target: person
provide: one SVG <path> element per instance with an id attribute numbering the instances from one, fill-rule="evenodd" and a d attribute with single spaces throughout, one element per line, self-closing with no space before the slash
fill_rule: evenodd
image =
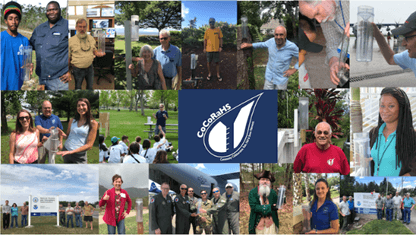
<path id="1" fill-rule="evenodd" d="M 26 202 L 24 202 L 22 207 L 20 208 L 21 212 L 21 224 L 22 228 L 25 226 L 29 225 L 28 224 L 27 218 L 28 214 L 28 205 L 27 207 Z"/>
<path id="2" fill-rule="evenodd" d="M 69 58 L 69 71 L 72 71 L 72 74 L 75 80 L 75 89 L 81 89 L 83 81 L 85 77 L 86 83 L 86 88 L 89 90 L 93 90 L 94 75 L 94 71 L 93 62 L 95 57 L 101 57 L 105 56 L 105 52 L 98 52 L 95 46 L 96 42 L 94 38 L 86 33 L 87 29 L 87 21 L 83 18 L 79 18 L 76 22 L 76 35 L 72 37 L 68 40 Z"/>
<path id="3" fill-rule="evenodd" d="M 402 197 L 400 196 L 398 191 L 396 191 L 396 194 L 393 198 L 394 209 L 393 214 L 393 220 L 395 216 L 397 221 L 398 219 L 399 221 L 399 213 L 402 200 Z"/>
<path id="4" fill-rule="evenodd" d="M 52 113 L 52 105 L 50 101 L 46 100 L 42 102 L 42 115 L 39 115 L 35 117 L 35 125 L 38 130 L 39 130 L 40 134 L 40 140 L 41 138 L 42 140 L 45 135 L 48 139 L 50 136 L 51 130 L 55 128 L 60 128 L 58 129 L 63 130 L 63 127 L 59 117 L 53 114 Z M 49 157 L 49 151 L 45 148 L 43 146 L 38 149 L 39 157 L 39 163 L 45 163 L 47 158 Z M 59 136 L 60 144 L 58 148 L 61 150 L 62 148 L 62 144 L 63 136 L 61 135 Z"/>
<path id="5" fill-rule="evenodd" d="M 340 204 L 339 207 L 341 216 L 343 217 L 343 224 L 341 230 L 346 230 L 347 228 L 349 217 L 351 213 L 350 214 L 349 206 L 347 201 L 347 197 L 345 196 L 343 196 L 343 200 Z"/>
<path id="6" fill-rule="evenodd" d="M 198 213 L 197 209 L 199 208 L 197 206 L 198 198 L 194 197 L 194 189 L 192 188 L 188 188 L 188 192 L 187 190 L 190 206 L 190 212 L 193 213 Z M 196 226 L 197 217 L 191 217 L 190 216 L 189 221 L 192 226 L 193 232 L 195 234 L 197 234 L 196 230 L 197 224 Z M 202 195 L 201 196 L 202 198 Z"/>
<path id="7" fill-rule="evenodd" d="M 74 228 L 73 219 L 74 208 L 71 205 L 71 203 L 68 203 L 68 205 L 65 211 L 66 212 L 67 220 L 67 228 L 69 228 L 69 221 L 71 221 L 71 225 L 73 229 Z"/>
<path id="8" fill-rule="evenodd" d="M 382 219 L 382 216 L 384 208 L 384 201 L 381 196 L 381 194 L 379 194 L 377 199 L 376 200 L 375 205 L 376 203 L 377 215 L 377 219 L 380 220 Z"/>
<path id="9" fill-rule="evenodd" d="M 128 154 L 129 149 L 128 145 L 129 147 L 130 143 L 128 139 L 128 136 L 124 135 L 123 135 L 121 139 L 121 142 L 119 143 L 123 148 L 123 152 L 125 155 Z"/>
<path id="10" fill-rule="evenodd" d="M 92 148 L 97 135 L 98 123 L 93 118 L 91 111 L 91 106 L 89 101 L 85 98 L 80 98 L 77 102 L 77 111 L 74 118 L 70 120 L 68 125 L 67 134 L 63 136 L 67 138 L 64 147 L 62 151 L 57 152 L 57 155 L 61 155 L 64 159 L 64 163 L 87 163 L 87 151 Z M 60 134 L 64 134 L 62 130 Z"/>
<path id="11" fill-rule="evenodd" d="M 277 202 L 277 195 L 276 191 L 272 188 L 272 184 L 276 179 L 270 171 L 265 170 L 259 173 L 253 175 L 259 180 L 258 186 L 250 190 L 248 198 L 250 208 L 249 231 L 250 234 L 277 234 L 279 226 L 278 210 L 276 206 Z"/>
<path id="12" fill-rule="evenodd" d="M 196 208 L 200 208 L 199 210 L 198 217 L 196 217 L 196 225 L 195 230 L 197 231 L 193 234 L 201 234 L 205 231 L 205 234 L 210 234 L 213 232 L 213 228 L 211 214 L 212 208 L 214 207 L 213 202 L 207 199 L 207 194 L 206 190 L 201 190 L 200 193 L 202 199 L 197 201 L 195 199 L 196 203 Z"/>
<path id="13" fill-rule="evenodd" d="M 342 43 L 343 35 L 345 34 L 349 37 L 349 30 L 350 26 L 349 19 L 349 1 L 333 1 L 335 0 L 313 2 L 305 0 L 299 1 L 299 9 L 302 14 L 311 19 L 316 19 L 320 23 L 326 42 L 326 54 L 327 52 L 325 63 L 329 65 L 330 71 L 330 79 L 335 85 L 339 84 L 340 80 L 337 75 L 339 70 L 339 54 L 337 50 Z M 347 69 L 349 69 L 349 65 L 345 63 L 341 65 Z"/>
<path id="14" fill-rule="evenodd" d="M 162 104 L 159 104 L 159 109 L 154 115 L 153 113 L 153 117 L 157 120 L 155 128 L 155 135 L 158 135 L 159 133 L 159 126 L 161 127 L 164 133 L 166 133 L 166 120 L 167 120 L 169 116 L 167 111 L 165 110 L 164 109 L 164 104 L 160 103 Z"/>
<path id="15" fill-rule="evenodd" d="M 293 57 L 299 58 L 299 49 L 296 44 L 286 39 L 287 33 L 285 26 L 279 26 L 275 28 L 274 34 L 274 38 L 270 39 L 265 42 L 253 43 L 254 44 L 246 43 L 241 43 L 241 49 L 251 48 L 255 49 L 262 48 L 268 48 L 268 55 L 269 53 L 268 62 L 266 68 L 264 90 L 286 90 L 289 79 L 290 76 L 296 72 L 299 68 L 298 61 L 292 69 L 289 68 Z"/>
<path id="16" fill-rule="evenodd" d="M 176 213 L 176 234 L 189 234 L 190 227 L 189 218 L 190 216 L 195 217 L 198 215 L 195 213 L 191 213 L 190 210 L 190 204 L 188 196 L 186 194 L 187 190 L 187 186 L 183 183 L 180 187 L 180 194 L 175 197 L 174 201 L 174 205 Z"/>
<path id="17" fill-rule="evenodd" d="M 119 143 L 120 138 L 113 136 L 111 139 L 112 145 L 109 149 L 109 158 L 108 163 L 121 163 L 122 161 L 122 157 L 126 156 L 125 155 L 123 148 Z"/>
<path id="18" fill-rule="evenodd" d="M 215 27 L 215 19 L 210 17 L 209 21 L 209 25 L 210 27 L 206 29 L 204 36 L 204 47 L 203 52 L 206 53 L 207 58 L 207 62 L 208 74 L 207 80 L 211 80 L 212 79 L 211 70 L 210 66 L 211 62 L 214 62 L 216 66 L 217 77 L 218 81 L 222 82 L 222 78 L 220 75 L 220 52 L 222 52 L 223 42 L 223 35 L 220 28 L 219 27 Z"/>
<path id="19" fill-rule="evenodd" d="M 82 228 L 82 207 L 78 205 L 80 204 L 77 202 L 76 201 L 76 206 L 74 208 L 75 219 L 76 227 L 78 227 Z"/>
<path id="20" fill-rule="evenodd" d="M 156 155 L 153 162 L 152 162 L 153 164 L 164 163 L 169 163 L 169 162 L 167 158 L 167 152 L 163 150 L 159 150 L 161 151 L 157 151 Z"/>
<path id="21" fill-rule="evenodd" d="M 115 174 L 112 178 L 113 184 L 113 188 L 106 191 L 104 195 L 101 199 L 99 203 L 100 208 L 106 204 L 105 213 L 103 217 L 103 221 L 107 224 L 108 234 L 115 234 L 117 226 L 117 234 L 125 234 L 125 220 L 130 212 L 132 204 L 132 202 L 127 191 L 121 188 L 123 181 L 121 175 Z M 126 202 L 127 204 L 127 211 L 124 211 Z"/>
<path id="22" fill-rule="evenodd" d="M 93 218 L 92 216 L 94 212 L 95 208 L 87 202 L 86 200 L 83 208 L 84 220 L 86 224 L 86 228 L 88 229 L 88 223 L 90 223 L 90 227 L 92 231 L 93 229 Z"/>
<path id="23" fill-rule="evenodd" d="M 99 135 L 99 163 L 106 163 L 106 160 L 109 158 L 108 153 L 108 149 L 105 143 L 104 144 L 105 137 L 103 135 Z"/>
<path id="24" fill-rule="evenodd" d="M 387 199 L 385 204 L 386 212 L 386 220 L 388 221 L 392 221 L 393 215 L 393 211 L 394 203 L 390 195 L 387 195 Z"/>
<path id="25" fill-rule="evenodd" d="M 325 233 L 330 234 L 334 234 L 338 233 L 339 229 L 338 211 L 337 207 L 334 202 L 332 202 L 331 196 L 327 181 L 322 178 L 316 181 L 315 184 L 314 196 L 311 205 L 311 228 L 314 229 L 306 233 L 310 234 Z"/>
<path id="26" fill-rule="evenodd" d="M 1 79 L 1 90 L 20 90 L 23 84 L 23 80 L 21 78 L 21 68 L 25 66 L 23 59 L 24 47 L 29 45 L 29 40 L 24 36 L 18 32 L 18 28 L 22 18 L 22 7 L 16 2 L 10 1 L 4 5 L 3 9 L 4 21 L 8 29 L 0 33 L 1 41 L 1 56 L 0 60 L 1 64 L 1 77 L 4 79 Z M 33 64 L 31 66 L 31 71 Z"/>
<path id="27" fill-rule="evenodd" d="M 159 134 L 160 142 L 163 143 L 162 149 L 166 151 L 167 152 L 169 152 L 173 150 L 173 148 L 172 144 L 170 144 L 166 138 L 166 136 L 162 128 L 161 127 L 160 125 L 159 128 Z"/>
<path id="28" fill-rule="evenodd" d="M 227 183 L 225 187 L 226 191 L 223 195 L 224 198 L 226 198 L 226 203 L 227 221 L 229 226 L 230 232 L 231 230 L 233 234 L 239 234 L 239 193 L 233 190 L 233 187 L 231 183 Z"/>
<path id="29" fill-rule="evenodd" d="M 353 197 L 351 196 L 349 196 L 348 205 L 349 203 L 349 209 L 351 214 L 350 215 L 350 219 L 349 223 L 352 224 L 354 221 L 355 217 L 355 213 L 354 206 Z"/>
<path id="30" fill-rule="evenodd" d="M 139 136 L 137 136 L 135 140 L 136 140 L 136 141 L 139 145 L 140 147 L 139 152 L 140 154 L 143 149 L 142 144 L 141 145 L 142 138 Z"/>
<path id="31" fill-rule="evenodd" d="M 152 47 L 149 45 L 144 45 L 140 51 L 139 57 L 133 57 L 132 61 L 138 61 L 137 68 L 134 64 L 130 64 L 128 68 L 129 68 L 132 75 L 134 77 L 138 76 L 137 85 L 140 90 L 146 89 L 157 90 L 162 90 L 160 89 L 166 90 L 166 84 L 161 65 L 159 61 L 153 58 L 154 54 Z"/>
<path id="32" fill-rule="evenodd" d="M 46 136 L 41 141 L 39 140 L 40 136 L 39 131 L 33 126 L 33 122 L 31 114 L 25 110 L 20 110 L 17 115 L 16 122 L 16 129 L 11 133 L 10 138 L 10 143 L 9 164 L 32 164 L 37 163 L 38 159 L 38 147 L 41 147 L 46 140 Z"/>
<path id="33" fill-rule="evenodd" d="M 399 27 L 392 30 L 392 34 L 395 36 L 401 35 L 405 37 L 402 42 L 402 46 L 406 48 L 406 50 L 395 55 L 393 51 L 387 43 L 384 37 L 381 32 L 378 28 L 376 24 L 372 23 L 373 29 L 374 38 L 375 38 L 383 56 L 389 65 L 399 65 L 403 69 L 411 68 L 416 77 L 416 26 L 415 28 L 416 20 L 416 11 L 409 16 L 403 25 Z"/>
<path id="34" fill-rule="evenodd" d="M 412 116 L 410 102 L 406 93 L 401 88 L 386 87 L 381 91 L 379 104 L 379 112 L 378 125 L 370 131 L 371 163 L 371 176 L 405 176 L 416 175 L 416 167 L 414 164 L 416 157 L 416 133 L 413 126 Z"/>
<path id="35" fill-rule="evenodd" d="M 68 21 L 61 16 L 61 9 L 59 3 L 55 1 L 50 1 L 46 7 L 46 14 L 48 21 L 41 24 L 35 28 L 29 41 L 36 53 L 36 73 L 39 78 L 39 84 L 43 86 L 47 90 L 68 90 L 68 82 L 71 81 L 71 78 L 68 66 Z"/>
<path id="36" fill-rule="evenodd" d="M 218 187 L 214 187 L 212 191 L 214 197 L 211 200 L 216 210 L 212 211 L 213 225 L 213 234 L 228 234 L 229 232 L 229 227 L 228 223 L 226 223 L 227 219 L 226 202 L 226 198 L 220 195 L 220 191 Z"/>
<path id="37" fill-rule="evenodd" d="M 390 31 L 388 31 L 387 35 L 387 39 L 388 45 L 390 45 L 391 35 Z"/>
<path id="38" fill-rule="evenodd" d="M 170 187 L 168 183 L 164 182 L 161 185 L 161 192 L 151 198 L 149 206 L 150 216 L 150 230 L 155 231 L 155 234 L 172 234 L 172 218 L 174 214 L 174 206 L 173 201 L 169 194 Z"/>
<path id="39" fill-rule="evenodd" d="M 182 71 L 182 57 L 180 49 L 176 46 L 170 44 L 171 37 L 170 36 L 170 32 L 164 29 L 162 29 L 159 34 L 159 38 L 161 45 L 157 47 L 153 50 L 154 54 L 153 59 L 156 59 L 161 65 L 166 84 L 167 89 L 179 90 L 181 85 Z"/>
<path id="40" fill-rule="evenodd" d="M 405 197 L 403 201 L 404 205 L 404 219 L 403 223 L 407 223 L 409 226 L 411 219 L 411 213 L 413 209 L 415 206 L 415 202 L 413 198 L 410 198 L 410 193 L 406 193 L 406 199 Z"/>
<path id="41" fill-rule="evenodd" d="M 143 142 L 143 149 L 141 153 L 139 154 L 142 156 L 146 159 L 146 163 L 153 163 L 154 159 L 155 161 L 156 153 L 157 153 L 156 149 L 152 148 L 151 149 L 151 144 L 150 140 L 146 139 Z"/>
<path id="42" fill-rule="evenodd" d="M 383 208 L 382 217 L 383 219 L 386 215 L 386 207 L 387 197 L 383 195 L 385 194 L 383 193 L 381 193 L 381 196 L 383 200 L 384 207 Z"/>
<path id="43" fill-rule="evenodd" d="M 316 143 L 310 143 L 303 146 L 298 153 L 294 162 L 294 172 L 297 173 L 303 172 L 308 173 L 339 173 L 343 175 L 347 175 L 350 173 L 350 169 L 348 161 L 346 157 L 341 148 L 331 144 L 332 129 L 330 125 L 326 122 L 321 122 L 316 125 L 314 134 L 316 139 Z"/>
<path id="44" fill-rule="evenodd" d="M 15 221 L 16 228 L 18 228 L 18 221 L 17 223 L 18 215 L 18 208 L 16 203 L 13 203 L 12 207 L 11 208 L 11 227 L 12 229 Z"/>
<path id="45" fill-rule="evenodd" d="M 139 155 L 140 146 L 139 143 L 135 142 L 133 142 L 130 146 L 130 155 L 128 155 L 124 158 L 123 163 L 146 163 L 146 159 L 143 157 Z"/>
<path id="46" fill-rule="evenodd" d="M 6 200 L 5 203 L 6 204 L 2 206 L 2 210 L 3 216 L 2 215 L 3 221 L 3 230 L 5 230 L 9 228 L 10 221 L 11 207 L 8 200 Z"/>
<path id="47" fill-rule="evenodd" d="M 60 224 L 63 226 L 67 225 L 66 224 L 65 213 L 65 209 L 61 203 L 59 208 Z"/>
<path id="48" fill-rule="evenodd" d="M 153 148 L 157 150 L 155 151 L 165 151 L 165 144 L 166 140 L 161 140 L 160 136 L 158 136 L 162 133 L 160 131 L 159 135 L 155 135 L 154 138 L 155 144 L 154 142 Z"/>

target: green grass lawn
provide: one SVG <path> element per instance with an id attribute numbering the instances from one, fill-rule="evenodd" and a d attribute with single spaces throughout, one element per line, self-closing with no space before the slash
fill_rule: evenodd
<path id="1" fill-rule="evenodd" d="M 11 131 L 15 129 L 16 121 L 16 119 L 13 119 L 9 121 L 8 122 L 9 133 L 2 133 L 1 136 L 1 163 L 4 164 L 8 164 L 9 162 L 10 145 L 9 143 L 10 135 Z M 98 138 L 96 138 L 94 145 L 91 150 L 89 150 L 87 154 L 88 158 L 88 162 L 89 164 L 94 163 L 98 163 L 99 161 Z M 66 118 L 60 118 L 61 122 L 63 126 L 65 134 L 67 131 L 68 124 Z M 63 163 L 63 158 L 62 160 L 61 156 L 57 156 L 55 162 L 58 164 Z M 67 141 L 64 138 L 63 142 Z M 48 163 L 48 161 L 45 162 Z"/>
<path id="2" fill-rule="evenodd" d="M 31 222 L 32 228 L 21 228 L 21 216 L 19 213 L 18 220 L 18 224 L 19 228 L 11 228 L 6 230 L 2 229 L 2 234 L 99 234 L 98 223 L 98 219 L 94 218 L 93 225 L 93 230 L 85 228 L 85 223 L 83 220 L 83 228 L 75 227 L 75 216 L 74 219 L 74 228 L 68 227 L 70 228 L 62 227 L 56 227 L 57 217 L 53 216 L 31 217 Z M 10 225 L 11 227 L 11 220 Z M 3 221 L 2 226 L 3 228 Z"/>
<path id="3" fill-rule="evenodd" d="M 138 112 L 126 110 L 121 109 L 120 113 L 116 110 L 99 110 L 103 113 L 108 112 L 110 113 L 110 133 L 105 140 L 106 147 L 111 147 L 111 139 L 114 135 L 120 138 L 124 135 L 128 136 L 130 143 L 134 142 L 136 137 L 139 136 L 142 138 L 142 142 L 148 138 L 148 133 L 143 131 L 151 130 L 149 126 L 145 126 L 144 123 L 147 123 L 147 117 L 151 115 L 153 123 L 157 123 L 153 116 L 158 110 L 145 109 L 145 116 L 142 116 L 139 108 Z M 172 142 L 174 148 L 173 151 L 176 151 L 178 147 L 178 133 L 167 133 L 166 137 L 169 142 Z M 167 124 L 178 124 L 178 113 L 168 109 L 168 115 L 169 117 L 166 121 Z M 177 163 L 176 159 L 172 156 L 172 152 L 168 152 L 168 158 L 169 162 L 173 163 Z M 152 147 L 155 141 L 150 138 Z"/>
<path id="4" fill-rule="evenodd" d="M 408 228 L 399 221 L 395 220 L 391 221 L 393 222 L 388 222 L 384 220 L 374 220 L 370 222 L 369 222 L 359 229 L 353 229 L 346 233 L 349 234 L 413 234 Z"/>
<path id="5" fill-rule="evenodd" d="M 134 216 L 135 217 L 130 217 L 126 219 L 125 218 L 125 222 L 126 234 L 137 234 L 137 226 L 136 217 Z M 149 234 L 149 214 L 147 213 L 148 214 L 143 214 L 143 220 L 144 234 Z M 104 223 L 99 225 L 99 230 L 100 234 L 106 234 L 108 233 L 107 224 Z"/>
<path id="6" fill-rule="evenodd" d="M 254 67 L 254 76 L 256 85 L 256 89 L 263 89 L 265 80 L 265 75 L 266 67 Z"/>
<path id="7" fill-rule="evenodd" d="M 342 150 L 344 142 L 347 140 L 347 137 L 345 137 L 343 138 L 336 139 L 334 138 L 332 139 L 333 145 L 335 145 L 341 148 Z"/>

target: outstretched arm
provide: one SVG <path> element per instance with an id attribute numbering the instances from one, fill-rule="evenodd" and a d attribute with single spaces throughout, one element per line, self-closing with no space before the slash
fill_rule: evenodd
<path id="1" fill-rule="evenodd" d="M 386 41 L 380 30 L 378 28 L 376 24 L 375 23 L 371 23 L 373 27 L 373 34 L 381 51 L 383 56 L 388 64 L 391 65 L 396 65 L 396 64 L 393 57 L 394 55 L 394 53 Z"/>

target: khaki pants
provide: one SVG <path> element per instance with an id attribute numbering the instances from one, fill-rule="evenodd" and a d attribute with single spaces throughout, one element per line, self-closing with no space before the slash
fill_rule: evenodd
<path id="1" fill-rule="evenodd" d="M 172 78 L 172 90 L 178 90 L 177 87 L 178 82 L 180 82 L 179 79 L 178 72 L 174 78 Z"/>
<path id="2" fill-rule="evenodd" d="M 263 230 L 259 230 L 256 228 L 255 230 L 257 235 L 258 234 L 276 234 L 278 233 L 278 229 L 274 224 L 268 228 L 266 226 Z"/>

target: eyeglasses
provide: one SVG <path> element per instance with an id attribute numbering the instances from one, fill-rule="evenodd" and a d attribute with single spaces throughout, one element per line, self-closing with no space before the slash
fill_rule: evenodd
<path id="1" fill-rule="evenodd" d="M 22 121 L 26 119 L 26 120 L 30 120 L 30 117 L 28 116 L 22 116 L 24 117 L 19 117 L 19 120 Z"/>
<path id="2" fill-rule="evenodd" d="M 193 191 L 188 191 L 191 192 L 195 192 Z"/>
<path id="3" fill-rule="evenodd" d="M 181 188 L 181 190 L 187 190 L 187 188 Z"/>
<path id="4" fill-rule="evenodd" d="M 163 190 L 169 190 L 169 188 L 160 188 Z"/>
<path id="5" fill-rule="evenodd" d="M 218 190 L 214 191 L 212 192 L 214 193 L 218 193 L 220 191 Z"/>
<path id="6" fill-rule="evenodd" d="M 233 187 L 229 186 L 227 187 L 225 188 L 227 189 L 231 188 Z"/>
<path id="7" fill-rule="evenodd" d="M 284 36 L 284 34 L 274 34 L 274 36 L 277 36 L 275 37 L 280 36 Z"/>
<path id="8" fill-rule="evenodd" d="M 160 40 L 167 40 L 169 38 L 167 37 L 164 37 L 160 38 Z"/>
<path id="9" fill-rule="evenodd" d="M 404 39 L 407 43 L 409 41 L 407 40 L 416 36 L 416 33 L 415 35 L 405 36 L 404 35 Z"/>
<path id="10" fill-rule="evenodd" d="M 201 193 L 201 195 L 206 195 L 208 193 Z"/>
<path id="11" fill-rule="evenodd" d="M 324 135 L 328 135 L 330 133 L 327 131 L 323 131 L 325 132 L 319 131 L 317 131 L 317 134 L 320 135 L 323 133 Z"/>

